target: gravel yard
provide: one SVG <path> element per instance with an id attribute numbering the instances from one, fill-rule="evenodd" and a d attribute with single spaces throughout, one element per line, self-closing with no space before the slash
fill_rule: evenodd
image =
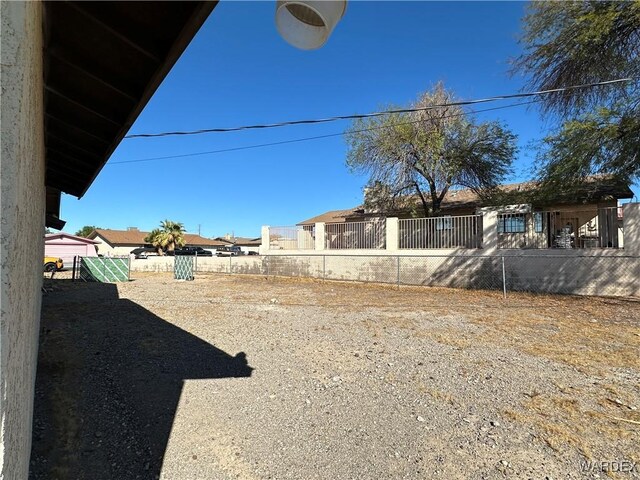
<path id="1" fill-rule="evenodd" d="M 371 285 L 251 276 L 199 275 L 194 282 L 177 282 L 168 274 L 138 274 L 127 284 L 85 284 L 58 278 L 44 281 L 52 290 L 44 294 L 35 412 L 31 478 L 36 479 L 418 479 L 527 479 L 640 478 L 640 300 L 511 294 L 506 302 L 498 292 Z"/>

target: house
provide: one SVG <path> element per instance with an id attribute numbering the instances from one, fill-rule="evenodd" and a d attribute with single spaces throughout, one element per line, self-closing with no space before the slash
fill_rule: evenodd
<path id="1" fill-rule="evenodd" d="M 87 237 L 96 241 L 99 254 L 107 256 L 125 256 L 130 254 L 131 250 L 141 247 L 150 247 L 151 245 L 143 240 L 148 236 L 150 232 L 142 231 L 135 227 L 130 227 L 126 230 L 96 229 Z M 229 243 L 227 242 L 206 238 L 196 234 L 184 233 L 185 245 L 192 246 L 198 246 L 207 249 L 214 250 Z"/>
<path id="2" fill-rule="evenodd" d="M 536 183 L 529 182 L 504 185 L 491 197 L 482 197 L 470 189 L 450 190 L 443 199 L 440 211 L 436 217 L 423 219 L 419 228 L 417 224 L 403 229 L 402 222 L 399 234 L 401 248 L 439 248 L 443 246 L 475 248 L 481 244 L 482 227 L 482 211 L 493 210 L 498 214 L 498 248 L 618 248 L 623 246 L 622 227 L 622 209 L 618 208 L 619 200 L 633 198 L 629 184 L 595 176 L 579 188 L 569 193 L 558 192 L 551 197 L 536 197 Z M 352 248 L 350 239 L 359 239 L 360 247 L 375 248 L 384 241 L 384 225 L 380 220 L 386 217 L 405 219 L 420 217 L 417 198 L 409 196 L 404 203 L 406 207 L 400 210 L 383 214 L 358 206 L 350 209 L 329 211 L 298 223 L 298 227 L 313 236 L 314 224 L 324 222 L 328 248 Z M 351 224 L 349 236 L 345 234 L 345 224 Z M 362 232 L 355 232 L 356 225 Z M 297 236 L 298 243 L 302 235 Z"/>
<path id="3" fill-rule="evenodd" d="M 261 245 L 262 241 L 261 237 L 254 238 L 240 237 L 233 236 L 227 233 L 224 237 L 217 237 L 213 240 L 224 242 L 229 245 L 238 246 L 241 248 L 242 252 L 246 254 L 249 252 L 254 252 L 258 253 Z"/>
<path id="4" fill-rule="evenodd" d="M 1 262 L 0 267 L 2 307 L 0 336 L 2 401 L 0 407 L 0 477 L 14 479 L 28 478 L 28 474 L 42 287 L 43 226 L 62 229 L 65 223 L 60 217 L 60 197 L 63 192 L 78 197 L 83 196 L 163 80 L 218 2 L 34 2 L 0 2 L 0 44 L 2 87 L 0 107 L 2 113 L 0 189 Z"/>
<path id="5" fill-rule="evenodd" d="M 60 232 L 61 233 L 45 234 L 45 256 L 57 257 L 62 258 L 66 266 L 71 265 L 75 257 L 79 256 L 86 257 L 93 257 L 97 256 L 97 251 L 96 246 L 98 242 L 94 240 L 69 234 L 68 233 Z"/>

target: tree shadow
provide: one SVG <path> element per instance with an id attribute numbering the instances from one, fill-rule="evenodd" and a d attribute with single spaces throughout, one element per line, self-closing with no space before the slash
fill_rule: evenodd
<path id="1" fill-rule="evenodd" d="M 502 288 L 502 271 L 499 257 L 472 255 L 466 255 L 462 253 L 457 253 L 453 255 L 443 256 L 403 257 L 401 261 L 401 269 L 400 284 L 419 285 L 435 287 L 496 290 Z"/>
<path id="2" fill-rule="evenodd" d="M 100 283 L 76 283 L 61 280 L 52 282 L 54 291 L 44 294 L 43 303 L 34 413 L 34 423 L 30 479 L 154 479 L 159 477 L 183 384 L 186 379 L 216 379 L 234 377 L 249 377 L 252 371 L 243 352 L 232 356 L 155 315 L 132 301 L 118 298 L 116 285 Z"/>
<path id="3" fill-rule="evenodd" d="M 429 257 L 415 258 L 406 268 L 402 268 L 401 283 L 459 288 L 482 289 L 503 289 L 503 276 L 507 291 L 515 291 L 554 294 L 612 296 L 637 296 L 640 292 L 637 279 L 640 275 L 640 262 L 629 257 L 604 255 L 600 253 L 588 255 L 560 254 L 520 255 L 509 252 L 505 254 L 491 256 L 481 255 L 457 255 L 445 257 Z"/>

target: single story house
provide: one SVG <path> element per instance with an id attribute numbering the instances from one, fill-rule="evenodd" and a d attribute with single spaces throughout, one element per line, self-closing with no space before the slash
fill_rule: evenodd
<path id="1" fill-rule="evenodd" d="M 96 229 L 89 234 L 88 238 L 96 241 L 99 254 L 107 256 L 125 256 L 130 254 L 131 250 L 141 247 L 150 247 L 153 246 L 143 240 L 151 232 L 142 231 L 135 227 L 131 227 L 126 230 Z M 192 246 L 198 246 L 205 249 L 214 250 L 217 248 L 228 244 L 228 242 L 223 242 L 218 240 L 206 238 L 196 234 L 184 233 L 185 245 Z"/>
<path id="2" fill-rule="evenodd" d="M 597 247 L 618 248 L 623 246 L 622 225 L 622 210 L 619 206 L 619 200 L 632 198 L 633 194 L 628 183 L 593 177 L 582 187 L 570 193 L 559 192 L 551 197 L 536 197 L 536 183 L 530 182 L 502 185 L 493 196 L 483 197 L 469 189 L 451 190 L 444 196 L 437 219 L 427 220 L 423 229 L 411 227 L 411 235 L 418 235 L 426 238 L 406 238 L 401 225 L 400 244 L 418 244 L 426 248 L 436 247 L 443 243 L 450 244 L 450 238 L 454 238 L 458 246 L 473 248 L 481 243 L 482 230 L 480 212 L 488 208 L 498 212 L 498 243 L 501 248 L 593 248 Z M 396 217 L 403 219 L 422 217 L 417 207 L 418 199 L 411 196 L 405 203 L 408 207 L 402 210 L 382 213 L 368 209 L 362 205 L 350 209 L 329 211 L 297 223 L 312 236 L 315 223 L 324 222 L 326 235 L 331 237 L 326 241 L 338 244 L 344 243 L 344 225 L 349 223 L 379 220 L 386 217 Z M 376 236 L 368 232 L 368 237 L 384 237 L 383 226 L 379 223 L 369 225 L 369 230 L 375 230 Z"/>
<path id="3" fill-rule="evenodd" d="M 87 257 L 93 257 L 97 256 L 97 251 L 96 247 L 98 242 L 94 240 L 69 234 L 68 233 L 60 232 L 61 233 L 45 234 L 45 257 L 58 257 L 63 259 L 65 265 L 68 266 L 72 264 L 74 257 L 78 256 Z"/>

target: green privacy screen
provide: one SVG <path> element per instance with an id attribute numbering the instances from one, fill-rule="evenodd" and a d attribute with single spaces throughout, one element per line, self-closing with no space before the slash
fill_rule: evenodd
<path id="1" fill-rule="evenodd" d="M 79 278 L 85 281 L 108 282 L 123 282 L 129 280 L 129 257 L 118 258 L 118 257 L 83 257 L 80 259 L 79 274 Z"/>
<path id="2" fill-rule="evenodd" d="M 194 256 L 175 256 L 174 271 L 174 278 L 180 280 L 194 280 Z"/>

